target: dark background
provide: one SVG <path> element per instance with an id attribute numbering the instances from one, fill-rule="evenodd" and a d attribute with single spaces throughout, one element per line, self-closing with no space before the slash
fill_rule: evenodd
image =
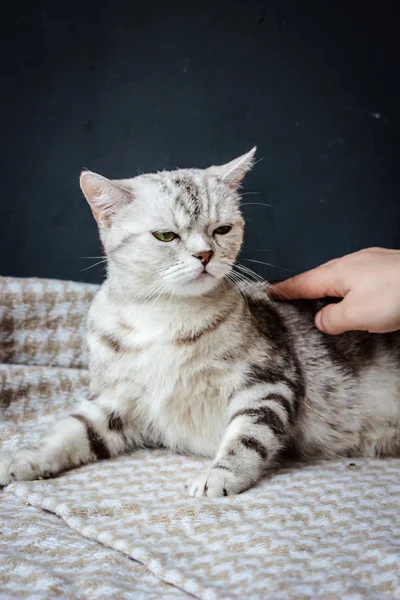
<path id="1" fill-rule="evenodd" d="M 245 191 L 260 194 L 244 196 L 244 202 L 267 203 L 274 207 L 249 204 L 243 208 L 248 224 L 243 258 L 272 263 L 281 269 L 245 262 L 270 279 L 283 278 L 292 270 L 303 270 L 331 258 L 370 245 L 400 247 L 400 198 L 398 181 L 400 104 L 398 23 L 394 13 L 394 2 L 310 1 L 295 0 L 186 2 L 82 1 L 39 0 L 26 2 L 3 0 L 1 12 L 1 207 L 0 274 L 100 281 L 104 274 L 101 266 L 81 271 L 95 261 L 82 258 L 101 254 L 94 220 L 78 186 L 79 172 L 84 166 L 112 178 L 129 177 L 147 171 L 224 162 L 258 145 L 258 157 L 263 159 L 246 181 Z"/>

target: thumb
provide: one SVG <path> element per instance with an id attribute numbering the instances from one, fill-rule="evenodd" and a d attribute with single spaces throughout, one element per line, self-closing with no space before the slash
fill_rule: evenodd
<path id="1" fill-rule="evenodd" d="M 360 319 L 360 311 L 353 305 L 351 295 L 349 292 L 343 300 L 336 304 L 329 304 L 316 314 L 315 319 L 315 324 L 318 329 L 329 334 L 340 334 L 346 331 L 357 330 L 362 330 L 364 328 Z"/>

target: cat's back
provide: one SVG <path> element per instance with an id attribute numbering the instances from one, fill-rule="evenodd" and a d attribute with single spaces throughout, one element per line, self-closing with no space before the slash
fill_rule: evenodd
<path id="1" fill-rule="evenodd" d="M 344 373 L 352 377 L 362 376 L 365 371 L 376 366 L 382 368 L 400 370 L 400 332 L 380 334 L 374 334 L 364 331 L 349 331 L 339 335 L 332 335 L 321 332 L 315 327 L 314 320 L 316 315 L 323 307 L 341 301 L 336 298 L 326 298 L 318 300 L 296 300 L 274 303 L 274 307 L 282 318 L 290 333 L 294 344 L 310 359 L 325 359 Z"/>
<path id="2" fill-rule="evenodd" d="M 256 284 L 248 293 L 250 309 L 260 332 L 281 340 L 274 346 L 277 352 L 286 345 L 296 357 L 303 382 L 303 394 L 299 402 L 299 413 L 294 435 L 297 452 L 307 455 L 321 454 L 325 456 L 341 454 L 397 454 L 400 450 L 400 332 L 381 334 L 354 331 L 338 335 L 328 335 L 321 332 L 315 327 L 314 320 L 316 314 L 323 306 L 339 300 L 327 298 L 322 300 L 271 301 L 266 294 L 265 287 Z"/>
<path id="3" fill-rule="evenodd" d="M 286 344 L 292 344 L 303 363 L 306 360 L 313 364 L 320 360 L 325 359 L 334 366 L 351 375 L 361 374 L 364 369 L 374 365 L 378 365 L 400 369 L 400 332 L 380 334 L 373 334 L 363 331 L 351 331 L 338 335 L 330 335 L 322 333 L 315 327 L 314 320 L 316 315 L 323 307 L 341 300 L 337 298 L 327 298 L 316 300 L 296 300 L 274 301 L 267 296 L 264 284 L 254 284 L 243 289 L 252 315 L 256 320 L 261 331 L 266 330 L 270 336 L 285 336 Z"/>

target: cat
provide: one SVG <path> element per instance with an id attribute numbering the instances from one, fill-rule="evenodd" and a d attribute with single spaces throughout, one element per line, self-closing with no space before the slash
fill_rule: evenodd
<path id="1" fill-rule="evenodd" d="M 15 481 L 47 477 L 95 460 L 113 457 L 150 445 L 212 458 L 212 464 L 186 484 L 189 495 L 217 497 L 240 493 L 255 485 L 288 450 L 303 458 L 353 456 L 400 456 L 400 333 L 374 334 L 351 332 L 338 336 L 327 336 L 314 327 L 314 314 L 327 300 L 275 302 L 268 295 L 264 284 L 244 280 L 237 258 L 243 241 L 244 223 L 240 207 L 240 185 L 254 163 L 255 149 L 225 165 L 140 175 L 134 178 L 114 181 L 88 171 L 81 174 L 80 184 L 98 225 L 107 261 L 107 277 L 94 299 L 88 318 L 90 396 L 68 417 L 59 422 L 38 448 L 2 453 L 0 460 L 0 486 Z"/>

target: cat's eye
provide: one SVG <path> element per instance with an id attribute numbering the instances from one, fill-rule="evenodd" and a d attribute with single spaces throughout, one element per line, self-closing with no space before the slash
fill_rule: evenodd
<path id="1" fill-rule="evenodd" d="M 221 226 L 216 229 L 215 229 L 213 233 L 219 235 L 224 235 L 228 233 L 232 228 L 232 226 L 228 225 L 224 226 Z"/>
<path id="2" fill-rule="evenodd" d="M 153 236 L 160 241 L 165 242 L 170 242 L 174 239 L 178 237 L 178 235 L 173 232 L 163 232 L 157 231 L 152 233 Z"/>

